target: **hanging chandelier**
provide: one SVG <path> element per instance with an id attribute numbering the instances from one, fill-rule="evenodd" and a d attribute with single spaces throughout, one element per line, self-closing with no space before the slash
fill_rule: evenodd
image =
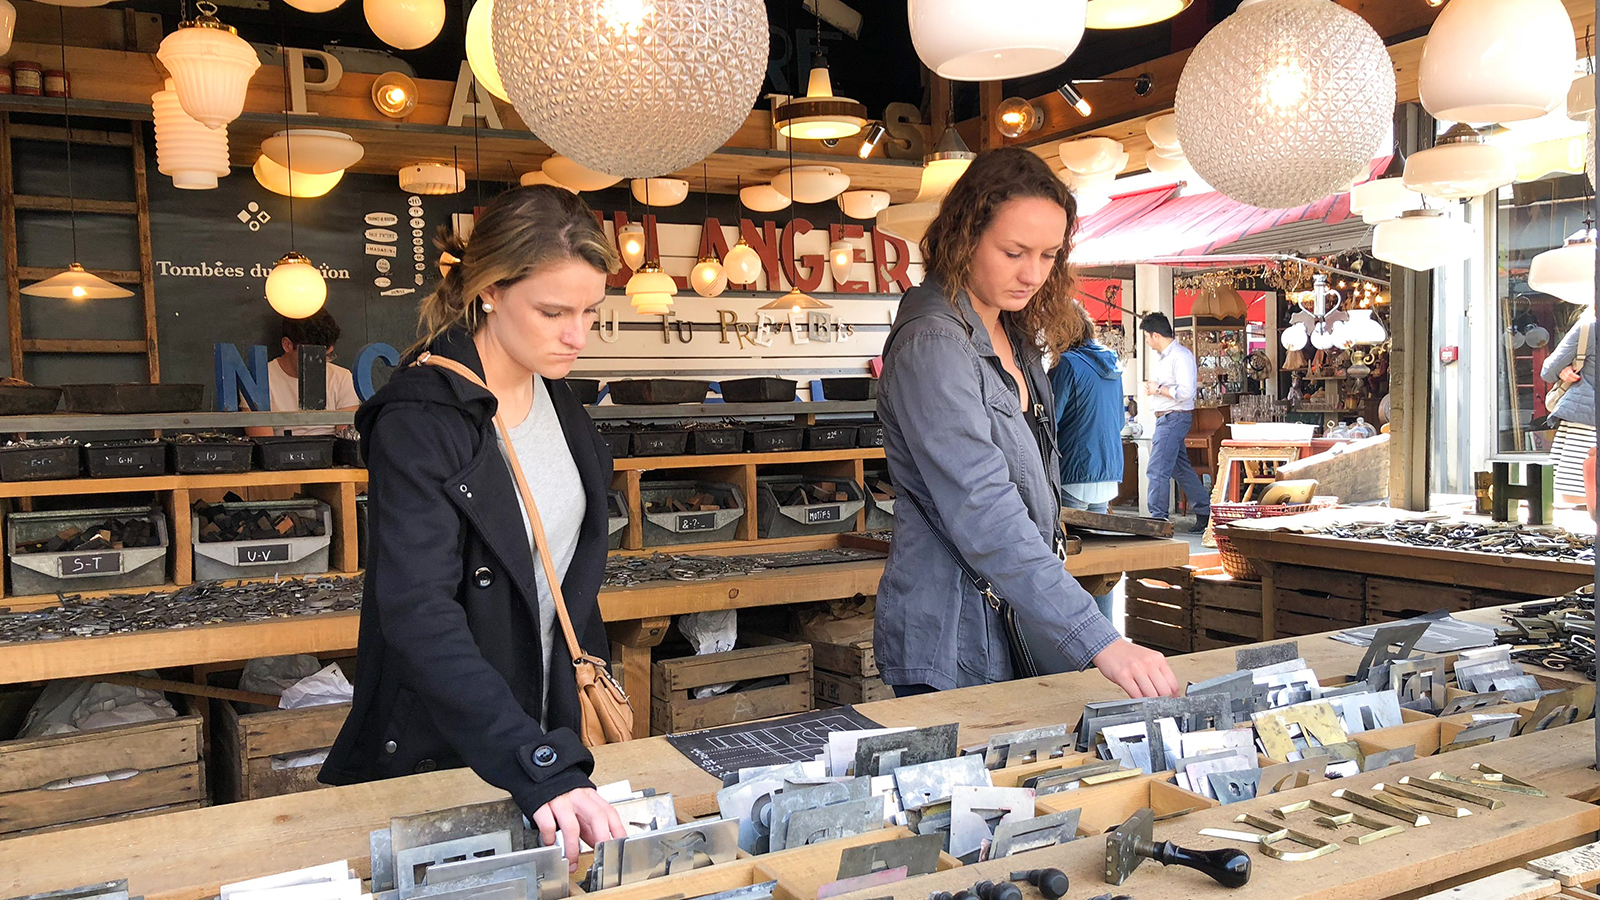
<path id="1" fill-rule="evenodd" d="M 835 96 L 832 90 L 830 73 L 824 55 L 819 52 L 813 55 L 806 96 L 797 98 L 792 98 L 778 105 L 773 112 L 774 124 L 782 135 L 789 138 L 816 140 L 838 139 L 858 134 L 866 124 L 867 109 L 864 105 L 853 99 Z"/>

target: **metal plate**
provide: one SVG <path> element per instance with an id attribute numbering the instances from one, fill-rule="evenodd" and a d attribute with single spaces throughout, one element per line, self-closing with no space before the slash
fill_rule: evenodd
<path id="1" fill-rule="evenodd" d="M 879 797 L 869 797 L 824 807 L 797 811 L 790 817 L 784 847 L 792 849 L 884 828 L 883 803 Z M 971 757 L 973 761 L 981 767 L 981 758 Z"/>
<path id="2" fill-rule="evenodd" d="M 371 831 L 369 837 L 373 892 L 394 890 L 396 886 L 394 855 L 396 851 L 474 834 L 505 830 L 512 838 L 510 850 L 525 849 L 527 845 L 524 821 L 520 810 L 511 799 L 463 806 L 391 819 L 389 828 Z"/>
<path id="3" fill-rule="evenodd" d="M 954 785 L 988 786 L 993 784 L 980 756 L 941 759 L 895 769 L 894 775 L 902 806 L 905 810 L 920 809 L 950 800 Z"/>
<path id="4" fill-rule="evenodd" d="M 1138 852 L 1142 847 L 1149 848 L 1153 831 L 1153 811 L 1149 808 L 1142 808 L 1107 835 L 1105 855 L 1105 879 L 1107 884 L 1122 885 L 1145 858 Z"/>
<path id="5" fill-rule="evenodd" d="M 663 793 L 616 802 L 613 806 L 622 821 L 628 835 L 637 834 L 677 825 L 675 805 L 672 793 Z"/>
<path id="6" fill-rule="evenodd" d="M 984 750 L 985 765 L 993 769 L 1016 764 L 1022 760 L 1013 758 L 1009 749 L 1012 744 L 1032 741 L 1037 739 L 1069 735 L 1067 725 L 1062 724 L 1018 731 L 997 734 L 990 737 Z"/>
<path id="7" fill-rule="evenodd" d="M 719 892 L 698 897 L 694 900 L 770 900 L 778 883 L 774 880 Z"/>
<path id="8" fill-rule="evenodd" d="M 128 888 L 126 878 L 118 880 L 84 885 L 66 889 L 16 897 L 11 900 L 129 900 Z"/>
<path id="9" fill-rule="evenodd" d="M 1362 764 L 1362 772 L 1369 772 L 1400 763 L 1413 761 L 1416 757 L 1416 748 L 1413 744 L 1404 747 L 1380 751 L 1367 754 Z"/>
<path id="10" fill-rule="evenodd" d="M 1309 760 L 1283 763 L 1265 767 L 1260 770 L 1258 792 L 1258 796 L 1263 793 L 1268 794 L 1294 789 L 1326 780 L 1326 757 L 1315 757 Z"/>
<path id="11" fill-rule="evenodd" d="M 831 898 L 904 881 L 908 877 L 906 867 L 903 866 L 823 884 L 817 889 L 817 900 L 827 900 Z"/>
<path id="12" fill-rule="evenodd" d="M 856 775 L 878 776 L 891 773 L 899 768 L 952 758 L 958 755 L 957 733 L 959 725 L 947 724 L 910 731 L 864 737 L 857 743 L 854 770 Z"/>
<path id="13" fill-rule="evenodd" d="M 961 860 L 974 853 L 981 859 L 981 851 L 993 840 L 993 829 L 988 822 L 998 819 L 995 825 L 1013 823 L 1033 818 L 1035 813 L 1035 794 L 1033 789 L 1014 787 L 970 786 L 957 786 L 952 789 L 949 853 Z"/>
<path id="14" fill-rule="evenodd" d="M 1367 680 L 1373 667 L 1409 658 L 1418 642 L 1426 632 L 1430 622 L 1403 622 L 1379 627 L 1376 631 L 1357 669 L 1356 680 Z"/>
<path id="15" fill-rule="evenodd" d="M 452 883 L 460 879 L 483 875 L 503 869 L 519 869 L 530 882 L 538 885 L 537 900 L 561 900 L 569 895 L 568 869 L 561 847 L 551 846 L 499 854 L 486 858 L 471 858 L 457 862 L 441 863 L 428 869 L 424 877 L 424 886 L 431 887 Z"/>
<path id="16" fill-rule="evenodd" d="M 623 838 L 621 848 L 621 884 L 628 884 L 678 872 L 731 861 L 737 857 L 738 839 L 738 821 L 719 819 L 708 822 L 696 822 L 651 833 Z"/>
<path id="17" fill-rule="evenodd" d="M 1328 701 L 1313 701 L 1295 706 L 1257 713 L 1253 719 L 1264 754 L 1274 759 L 1293 761 L 1304 755 L 1301 748 L 1296 745 L 1288 729 L 1291 724 L 1298 725 L 1307 744 L 1325 745 L 1346 742 L 1349 738 L 1340 724 L 1336 713 Z"/>
<path id="18" fill-rule="evenodd" d="M 1391 691 L 1372 692 L 1364 682 L 1357 682 L 1358 686 L 1363 689 L 1361 693 L 1344 694 L 1322 697 L 1336 709 L 1347 734 L 1351 735 L 1404 724 L 1398 695 Z"/>
<path id="19" fill-rule="evenodd" d="M 1283 643 L 1259 647 L 1252 647 L 1236 651 L 1236 669 L 1243 671 L 1259 668 L 1299 658 L 1298 641 L 1288 641 Z"/>
<path id="20" fill-rule="evenodd" d="M 1514 713 L 1503 717 L 1497 716 L 1474 721 L 1463 728 L 1450 742 L 1440 748 L 1441 753 L 1492 741 L 1504 740 L 1512 736 L 1515 727 L 1520 721 L 1520 717 Z"/>
<path id="21" fill-rule="evenodd" d="M 1262 769 L 1251 769 L 1207 773 L 1206 777 L 1215 799 L 1224 805 L 1254 798 L 1257 794 L 1262 773 Z"/>
<path id="22" fill-rule="evenodd" d="M 944 843 L 944 836 L 937 834 L 928 834 L 848 848 L 842 851 L 836 878 L 842 880 L 894 868 L 905 867 L 909 878 L 936 872 Z"/>
<path id="23" fill-rule="evenodd" d="M 870 797 L 870 777 L 859 777 L 847 781 L 794 789 L 787 789 L 773 795 L 770 804 L 763 814 L 770 833 L 769 847 L 771 852 L 787 849 L 786 837 L 791 816 L 798 811 L 825 807 Z M 883 802 L 878 801 L 881 810 Z"/>
<path id="24" fill-rule="evenodd" d="M 1017 765 L 1033 762 L 1042 762 L 1054 758 L 1059 758 L 1074 750 L 1076 745 L 1076 737 L 1065 733 L 1063 724 L 1063 733 L 1055 735 L 1044 735 L 1013 742 L 1004 748 L 1004 766 Z"/>
<path id="25" fill-rule="evenodd" d="M 1077 839 L 1077 828 L 1082 810 L 1076 808 L 1010 823 L 1003 823 L 996 827 L 989 855 L 990 859 L 997 859 L 1032 850 L 1068 843 Z"/>
<path id="26" fill-rule="evenodd" d="M 1441 717 L 1502 705 L 1508 702 L 1505 691 L 1490 691 L 1476 694 L 1468 694 L 1447 702 L 1439 711 Z"/>
<path id="27" fill-rule="evenodd" d="M 488 833 L 474 834 L 429 844 L 394 850 L 395 886 L 402 899 L 411 897 L 422 884 L 416 879 L 419 873 L 423 874 L 432 867 L 450 861 L 460 861 L 512 853 L 512 837 L 506 830 Z"/>

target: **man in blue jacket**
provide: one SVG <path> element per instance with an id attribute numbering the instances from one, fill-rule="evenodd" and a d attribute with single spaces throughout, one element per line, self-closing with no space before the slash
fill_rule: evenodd
<path id="1" fill-rule="evenodd" d="M 1053 389 L 1064 507 L 1105 513 L 1118 492 L 1123 472 L 1121 433 L 1125 420 L 1122 371 L 1115 353 L 1093 340 L 1092 324 L 1079 307 L 1085 323 L 1083 339 L 1064 353 L 1050 374 Z M 1109 593 L 1095 597 L 1100 612 L 1112 621 L 1113 599 Z"/>

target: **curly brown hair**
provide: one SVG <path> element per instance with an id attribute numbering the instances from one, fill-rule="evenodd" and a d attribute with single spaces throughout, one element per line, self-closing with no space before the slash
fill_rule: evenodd
<path id="1" fill-rule="evenodd" d="M 1066 213 L 1067 224 L 1062 247 L 1048 277 L 1024 309 L 1009 316 L 1010 322 L 1035 339 L 1038 350 L 1058 354 L 1082 339 L 1082 320 L 1071 314 L 1073 279 L 1069 270 L 1070 243 L 1078 221 L 1075 199 L 1068 188 L 1040 157 L 1023 148 L 1003 148 L 980 153 L 944 198 L 936 217 L 927 230 L 921 245 L 927 272 L 951 293 L 951 302 L 967 283 L 971 262 L 981 238 L 990 225 L 998 208 L 1008 200 L 1023 197 L 1039 197 L 1059 204 Z"/>

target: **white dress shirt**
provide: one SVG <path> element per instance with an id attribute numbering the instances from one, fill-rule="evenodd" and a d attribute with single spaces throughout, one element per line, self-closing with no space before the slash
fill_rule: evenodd
<path id="1" fill-rule="evenodd" d="M 1156 352 L 1151 379 L 1160 388 L 1171 388 L 1171 396 L 1158 393 L 1148 397 L 1153 412 L 1193 411 L 1197 384 L 1197 365 L 1192 352 L 1179 341 L 1174 338 L 1165 351 Z"/>

